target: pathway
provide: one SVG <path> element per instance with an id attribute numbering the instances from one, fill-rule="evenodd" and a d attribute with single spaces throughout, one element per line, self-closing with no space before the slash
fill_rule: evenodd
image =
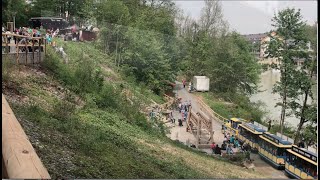
<path id="1" fill-rule="evenodd" d="M 173 111 L 173 115 L 176 120 L 175 125 L 170 122 L 165 124 L 170 128 L 170 134 L 167 134 L 168 137 L 174 140 L 178 140 L 181 142 L 186 144 L 188 140 L 191 144 L 195 144 L 195 138 L 191 133 L 187 132 L 186 131 L 186 124 L 184 121 L 182 127 L 179 127 L 178 124 L 177 119 L 181 118 L 181 114 L 177 111 Z M 251 159 L 253 159 L 254 160 L 255 170 L 272 177 L 278 179 L 288 179 L 288 178 L 282 171 L 274 169 L 274 168 L 260 158 L 258 154 L 251 153 Z M 191 101 L 192 107 L 192 108 L 195 112 L 200 111 L 200 105 L 197 100 L 197 98 L 194 94 L 187 92 L 187 88 L 183 88 L 182 83 L 178 82 L 176 82 L 177 89 L 176 94 L 177 92 L 178 97 L 182 98 L 182 102 L 189 101 Z M 218 121 L 213 120 L 212 125 L 213 123 L 213 129 L 214 133 L 213 137 L 214 141 L 220 145 L 222 144 L 224 136 L 221 132 L 221 129 L 222 123 Z M 202 149 L 202 151 L 204 151 L 208 153 L 212 153 L 210 149 Z"/>

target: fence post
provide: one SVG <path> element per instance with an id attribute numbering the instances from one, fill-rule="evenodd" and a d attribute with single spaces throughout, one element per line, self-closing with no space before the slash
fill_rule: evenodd
<path id="1" fill-rule="evenodd" d="M 32 61 L 34 65 L 34 39 L 32 39 L 32 57 L 33 55 Z"/>
<path id="2" fill-rule="evenodd" d="M 46 56 L 46 39 L 42 39 L 44 40 L 44 50 Z"/>
<path id="3" fill-rule="evenodd" d="M 24 65 L 27 65 L 28 51 L 28 43 L 27 45 L 28 42 L 26 37 L 26 41 L 25 45 L 26 51 L 25 49 L 26 53 L 26 64 Z"/>
<path id="4" fill-rule="evenodd" d="M 38 54 L 39 58 L 39 64 L 41 61 L 41 42 L 39 38 L 38 48 L 39 48 Z"/>
<path id="5" fill-rule="evenodd" d="M 16 57 L 17 65 L 19 65 L 19 53 L 18 55 L 19 51 L 19 39 L 17 35 L 16 48 Z"/>
<path id="6" fill-rule="evenodd" d="M 6 49 L 7 55 L 9 53 L 8 40 L 8 39 L 7 35 L 5 35 Z"/>

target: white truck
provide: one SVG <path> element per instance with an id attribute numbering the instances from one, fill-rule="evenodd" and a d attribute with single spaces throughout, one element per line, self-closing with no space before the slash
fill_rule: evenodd
<path id="1" fill-rule="evenodd" d="M 201 92 L 209 91 L 209 78 L 205 76 L 194 76 L 193 78 L 192 85 L 192 89 L 194 89 L 196 91 L 203 91 Z"/>

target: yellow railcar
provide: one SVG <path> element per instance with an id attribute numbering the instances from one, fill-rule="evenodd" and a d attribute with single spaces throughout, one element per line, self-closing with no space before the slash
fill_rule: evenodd
<path id="1" fill-rule="evenodd" d="M 317 170 L 317 154 L 314 153 L 306 149 L 297 147 L 298 146 L 293 145 L 291 149 L 287 149 L 287 156 L 285 162 L 285 171 L 289 176 L 294 178 L 297 179 L 318 179 Z"/>
<path id="2" fill-rule="evenodd" d="M 248 143 L 252 149 L 253 150 L 257 151 L 259 146 L 258 143 L 259 139 L 259 135 L 263 135 L 262 134 L 267 131 L 263 129 L 262 128 L 251 123 L 243 123 L 239 125 L 239 131 L 238 138 L 242 141 Z"/>
<path id="3" fill-rule="evenodd" d="M 287 155 L 287 151 L 286 150 L 291 148 L 293 144 L 290 142 L 285 140 L 280 137 L 277 136 L 268 132 L 265 132 L 261 135 L 259 135 L 258 146 L 259 144 L 258 151 L 258 152 L 261 158 L 268 162 L 276 168 L 279 169 L 284 169 L 285 165 L 285 160 Z"/>
<path id="4" fill-rule="evenodd" d="M 239 118 L 232 118 L 228 119 L 226 123 L 224 125 L 223 134 L 224 132 L 228 132 L 232 135 L 233 135 L 237 137 L 238 135 L 238 129 L 239 125 L 243 123 L 244 122 L 246 122 L 246 120 Z"/>

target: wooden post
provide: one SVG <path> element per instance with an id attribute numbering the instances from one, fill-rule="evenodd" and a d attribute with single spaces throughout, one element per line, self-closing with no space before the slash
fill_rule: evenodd
<path id="1" fill-rule="evenodd" d="M 28 43 L 26 38 L 25 49 L 26 47 L 26 64 L 24 65 L 27 65 L 28 53 Z"/>
<path id="2" fill-rule="evenodd" d="M 2 178 L 15 179 L 50 179 L 50 176 L 46 169 L 43 165 L 40 159 L 37 155 L 22 127 L 21 126 L 10 107 L 3 94 L 2 95 L 2 155 L 4 167 L 8 176 Z"/>
<path id="3" fill-rule="evenodd" d="M 19 65 L 19 40 L 17 36 L 16 47 L 16 57 L 17 65 Z M 19 69 L 20 71 L 20 68 Z"/>
<path id="4" fill-rule="evenodd" d="M 196 142 L 196 146 L 198 149 L 199 145 L 200 133 L 201 119 L 199 118 L 197 118 L 197 127 Z"/>
<path id="5" fill-rule="evenodd" d="M 46 56 L 46 40 L 47 39 L 43 38 L 44 42 L 44 52 Z M 39 41 L 40 43 L 40 40 Z"/>
<path id="6" fill-rule="evenodd" d="M 32 39 L 32 57 L 33 55 L 32 59 L 33 65 L 34 63 L 34 39 Z"/>
<path id="7" fill-rule="evenodd" d="M 6 53 L 9 54 L 9 49 L 10 47 L 8 45 L 8 40 L 7 35 L 5 35 L 6 49 Z"/>
<path id="8" fill-rule="evenodd" d="M 42 62 L 41 61 L 41 43 L 39 38 L 38 48 L 39 48 L 38 54 L 39 58 L 39 62 L 38 63 Z"/>
<path id="9" fill-rule="evenodd" d="M 212 120 L 213 120 L 211 116 L 210 121 L 209 125 L 210 123 L 210 129 L 209 127 L 210 133 L 210 137 L 209 142 L 210 144 L 214 141 L 213 136 L 213 126 L 212 128 L 213 125 Z"/>

